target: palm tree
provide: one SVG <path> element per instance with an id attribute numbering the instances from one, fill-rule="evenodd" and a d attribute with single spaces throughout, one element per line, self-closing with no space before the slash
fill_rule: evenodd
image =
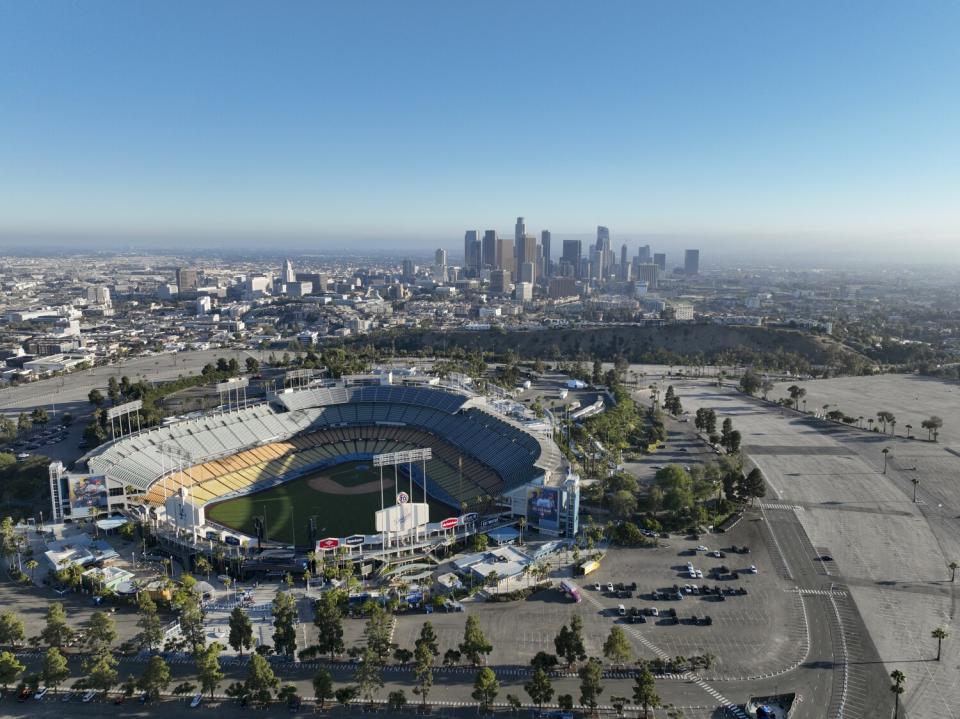
<path id="1" fill-rule="evenodd" d="M 955 581 L 956 572 L 959 567 L 960 569 L 960 565 L 955 561 L 951 561 L 948 566 L 952 573 L 951 576 L 951 584 Z"/>
<path id="2" fill-rule="evenodd" d="M 867 420 L 868 424 L 868 428 L 872 431 L 874 422 L 874 419 L 870 418 Z"/>
<path id="3" fill-rule="evenodd" d="M 883 474 L 886 474 L 887 470 L 887 463 L 888 457 L 890 450 L 889 448 L 885 447 L 882 451 L 884 461 L 883 470 Z"/>
<path id="4" fill-rule="evenodd" d="M 30 559 L 25 563 L 26 568 L 30 571 L 31 575 L 31 583 L 35 583 L 34 580 L 34 573 L 36 569 L 39 565 L 38 561 L 34 559 Z"/>
<path id="5" fill-rule="evenodd" d="M 890 417 L 889 422 L 891 429 L 891 435 L 895 435 L 895 431 L 896 421 L 895 417 Z"/>
<path id="6" fill-rule="evenodd" d="M 948 632 L 944 627 L 938 627 L 931 632 L 932 638 L 936 639 L 938 643 L 938 648 L 936 660 L 938 663 L 941 659 L 942 641 L 950 636 Z"/>
<path id="7" fill-rule="evenodd" d="M 861 429 L 863 426 L 863 424 L 864 416 L 860 415 L 862 416 L 858 416 L 858 425 Z"/>
<path id="8" fill-rule="evenodd" d="M 905 675 L 900 670 L 895 670 L 889 674 L 894 683 L 890 688 L 895 697 L 895 708 L 894 719 L 898 719 L 899 709 L 899 701 L 900 697 L 904 692 L 904 687 Z"/>
<path id="9" fill-rule="evenodd" d="M 908 439 L 911 438 L 911 434 L 913 427 L 910 423 L 905 425 L 906 431 L 906 436 Z"/>
<path id="10" fill-rule="evenodd" d="M 527 524 L 526 517 L 520 517 L 518 524 L 520 531 L 520 544 L 523 545 L 523 532 Z"/>

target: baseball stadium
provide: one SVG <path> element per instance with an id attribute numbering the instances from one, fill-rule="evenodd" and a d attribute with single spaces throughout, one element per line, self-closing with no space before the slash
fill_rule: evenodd
<path id="1" fill-rule="evenodd" d="M 265 545 L 311 548 L 320 540 L 386 550 L 385 529 L 398 541 L 398 526 L 383 527 L 379 514 L 405 502 L 418 508 L 416 541 L 449 538 L 451 526 L 463 533 L 478 531 L 490 515 L 505 521 L 527 515 L 531 495 L 540 503 L 549 491 L 557 511 L 549 517 L 535 511 L 529 522 L 556 536 L 575 532 L 578 488 L 567 476 L 562 455 L 551 439 L 549 426 L 534 418 L 503 414 L 498 403 L 464 389 L 420 384 L 393 384 L 390 377 L 375 384 L 339 383 L 280 391 L 255 405 L 187 418 L 118 438 L 97 448 L 84 457 L 86 472 L 50 473 L 54 512 L 67 519 L 88 516 L 90 502 L 73 508 L 74 486 L 90 486 L 92 478 L 103 477 L 105 511 L 139 510 L 182 538 L 200 546 L 224 543 L 246 552 L 259 539 Z M 405 521 L 401 512 L 388 521 Z"/>

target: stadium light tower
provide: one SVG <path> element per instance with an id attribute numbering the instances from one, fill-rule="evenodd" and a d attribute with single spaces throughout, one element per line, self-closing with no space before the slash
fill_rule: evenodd
<path id="1" fill-rule="evenodd" d="M 404 464 L 408 465 L 408 473 L 410 491 L 409 498 L 413 502 L 413 476 L 412 467 L 414 462 L 422 462 L 424 502 L 427 502 L 427 492 L 425 463 L 432 458 L 432 448 L 418 448 L 416 449 L 373 455 L 372 466 L 380 468 L 381 510 L 385 509 L 383 478 L 383 468 L 387 466 L 395 466 L 395 485 L 399 490 L 398 481 L 398 467 Z"/>

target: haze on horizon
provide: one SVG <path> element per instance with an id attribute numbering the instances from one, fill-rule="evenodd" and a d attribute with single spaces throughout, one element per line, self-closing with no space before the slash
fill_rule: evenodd
<path id="1" fill-rule="evenodd" d="M 590 235 L 598 223 L 610 226 L 616 243 L 662 238 L 669 247 L 695 243 L 709 253 L 857 255 L 908 261 L 960 261 L 960 93 L 960 47 L 955 37 L 960 5 L 953 3 L 744 3 L 720 6 L 667 3 L 485 3 L 482 7 L 443 3 L 124 3 L 107 1 L 95 5 L 45 2 L 0 5 L 0 248 L 261 247 L 265 244 L 338 249 L 359 241 L 372 249 L 461 250 L 464 228 L 496 228 L 509 235 L 516 215 L 524 215 L 531 230 L 551 229 L 555 238 Z"/>

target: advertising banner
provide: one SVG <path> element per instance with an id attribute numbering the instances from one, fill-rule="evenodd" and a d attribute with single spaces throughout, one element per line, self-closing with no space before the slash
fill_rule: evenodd
<path id="1" fill-rule="evenodd" d="M 555 531 L 559 529 L 560 513 L 560 489 L 553 487 L 545 487 L 529 490 L 527 506 L 527 518 L 530 523 L 544 529 Z"/>

